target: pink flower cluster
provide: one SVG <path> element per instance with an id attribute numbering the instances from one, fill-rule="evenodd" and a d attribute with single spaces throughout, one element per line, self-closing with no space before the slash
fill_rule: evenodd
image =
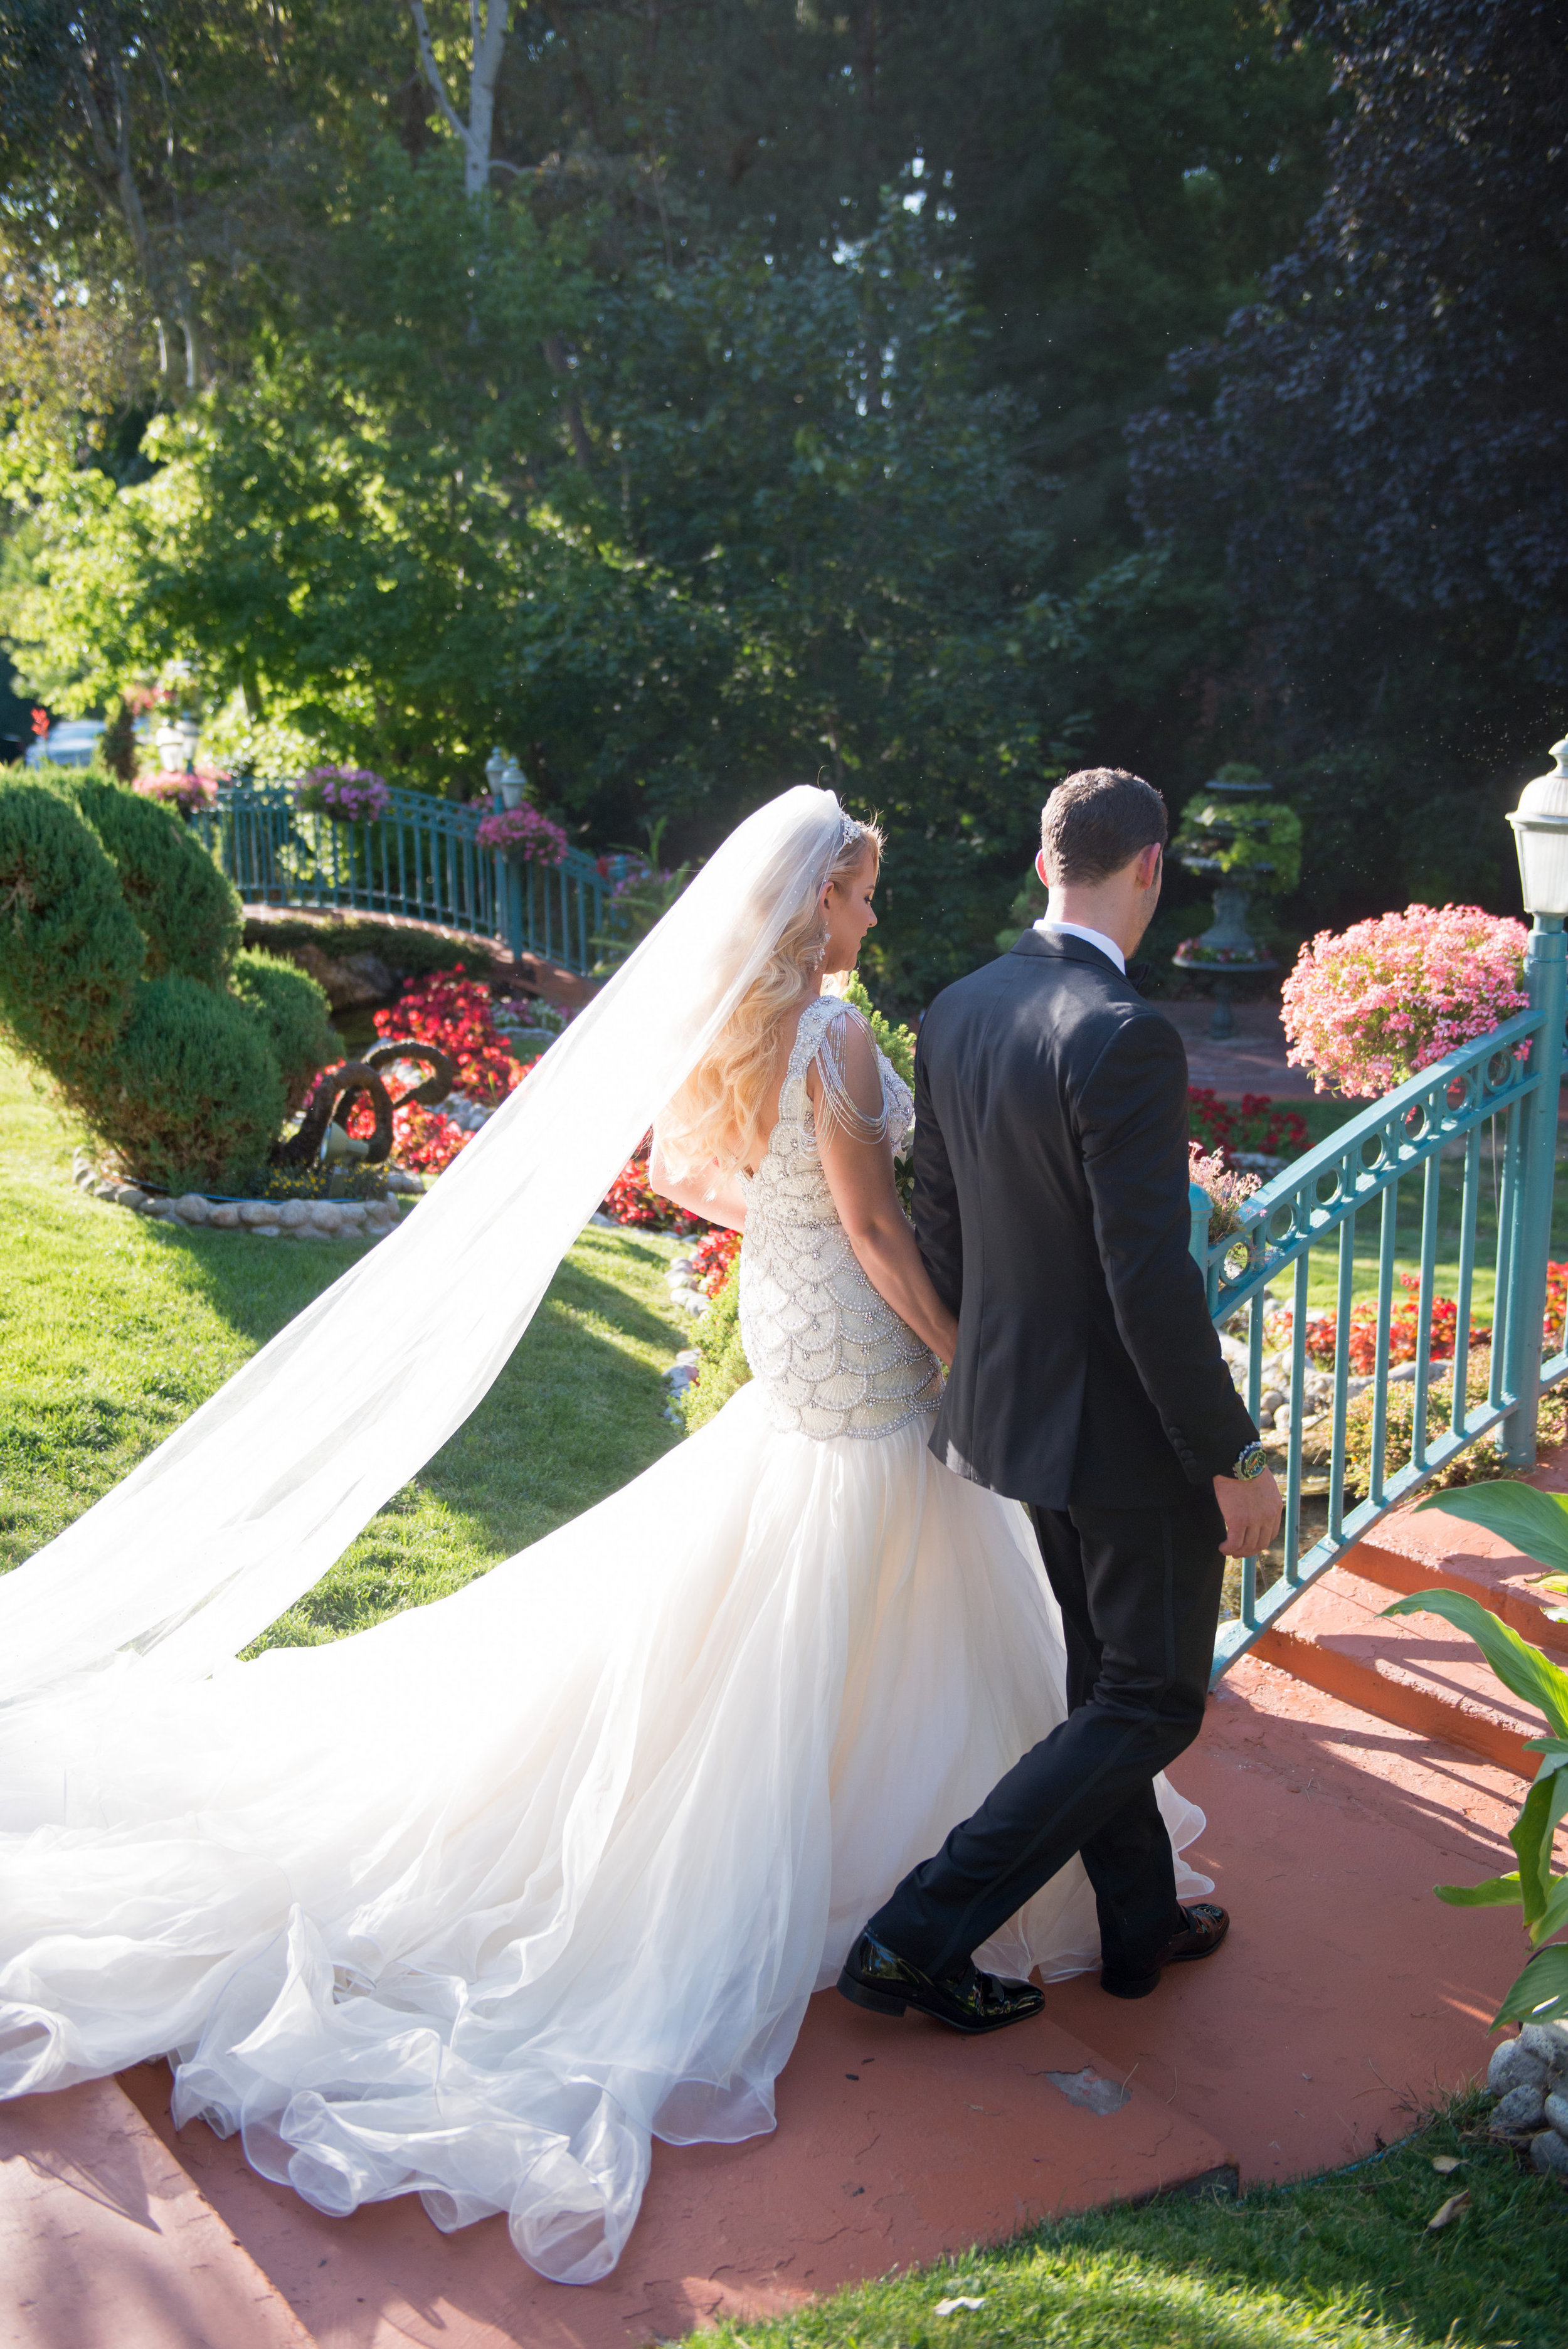
<path id="1" fill-rule="evenodd" d="M 352 767 L 326 764 L 311 769 L 301 780 L 295 790 L 295 805 L 304 812 L 323 813 L 338 822 L 373 822 L 387 816 L 391 807 L 391 794 L 384 780 L 372 771 Z"/>
<path id="2" fill-rule="evenodd" d="M 132 788 L 137 793 L 167 805 L 175 805 L 188 816 L 216 802 L 220 784 L 230 781 L 229 776 L 203 771 L 166 771 L 136 779 Z"/>
<path id="3" fill-rule="evenodd" d="M 1305 946 L 1281 992 L 1289 1061 L 1311 1071 L 1316 1090 L 1367 1098 L 1386 1092 L 1459 1047 L 1486 1034 L 1527 1005 L 1521 983 L 1526 932 L 1522 922 L 1470 906 L 1416 905 L 1353 926 L 1341 936 L 1324 931 Z"/>
<path id="4" fill-rule="evenodd" d="M 477 841 L 480 848 L 517 856 L 548 865 L 560 865 L 567 853 L 568 842 L 564 829 L 526 803 L 516 808 L 495 811 L 483 816 L 478 825 Z"/>
<path id="5" fill-rule="evenodd" d="M 1208 1195 L 1211 1206 L 1209 1235 L 1211 1244 L 1238 1234 L 1245 1227 L 1244 1204 L 1262 1185 L 1258 1174 L 1233 1171 L 1220 1154 L 1205 1154 L 1200 1143 L 1189 1143 L 1189 1180 Z"/>

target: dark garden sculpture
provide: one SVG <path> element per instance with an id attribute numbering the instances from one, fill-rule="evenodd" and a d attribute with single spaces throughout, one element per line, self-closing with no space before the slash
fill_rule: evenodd
<path id="1" fill-rule="evenodd" d="M 370 1102 L 375 1116 L 375 1127 L 362 1163 L 375 1164 L 386 1162 L 393 1141 L 393 1109 L 407 1102 L 433 1105 L 449 1097 L 456 1074 L 456 1064 L 445 1051 L 428 1043 L 411 1040 L 378 1042 L 361 1061 L 345 1062 L 323 1072 L 298 1131 L 272 1153 L 274 1163 L 292 1165 L 306 1164 L 319 1154 L 329 1123 L 346 1128 L 355 1102 L 362 1095 Z M 381 1071 L 397 1062 L 423 1062 L 432 1072 L 424 1081 L 393 1100 Z"/>

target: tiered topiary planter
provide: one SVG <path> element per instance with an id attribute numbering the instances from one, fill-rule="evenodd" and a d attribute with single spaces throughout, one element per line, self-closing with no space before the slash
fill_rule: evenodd
<path id="1" fill-rule="evenodd" d="M 1246 926 L 1252 897 L 1290 891 L 1299 875 L 1301 828 L 1294 811 L 1272 799 L 1272 786 L 1250 768 L 1224 768 L 1187 806 L 1171 854 L 1187 870 L 1213 881 L 1214 923 L 1202 936 L 1182 941 L 1171 959 L 1185 973 L 1211 977 L 1215 1010 L 1209 1032 L 1212 1040 L 1226 1040 L 1236 1033 L 1232 998 L 1237 979 L 1270 975 L 1278 968 L 1272 952 L 1253 940 Z"/>

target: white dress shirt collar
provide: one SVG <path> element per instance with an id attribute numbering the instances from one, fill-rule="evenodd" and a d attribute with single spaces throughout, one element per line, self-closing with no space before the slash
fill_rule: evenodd
<path id="1" fill-rule="evenodd" d="M 1033 926 L 1036 931 L 1044 937 L 1055 933 L 1069 935 L 1081 939 L 1097 948 L 1109 958 L 1120 973 L 1126 974 L 1126 960 L 1121 948 L 1108 936 L 1097 930 L 1071 922 L 1056 919 L 1047 915 Z"/>

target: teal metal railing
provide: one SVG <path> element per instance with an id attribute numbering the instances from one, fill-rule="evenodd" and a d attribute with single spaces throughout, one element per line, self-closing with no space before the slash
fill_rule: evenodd
<path id="1" fill-rule="evenodd" d="M 405 789 L 392 789 L 387 814 L 372 823 L 346 823 L 297 809 L 292 784 L 236 784 L 220 790 L 216 804 L 194 818 L 206 844 L 246 903 L 303 907 L 345 907 L 437 923 L 586 974 L 593 967 L 609 888 L 592 859 L 570 847 L 560 866 L 518 862 L 478 845 L 479 813 L 465 806 Z"/>
<path id="2" fill-rule="evenodd" d="M 1268 1361 L 1289 1407 L 1282 1557 L 1243 1561 L 1238 1610 L 1218 1630 L 1215 1679 L 1326 1568 L 1457 1454 L 1495 1430 L 1504 1461 L 1521 1466 L 1534 1461 L 1539 1396 L 1568 1372 L 1568 1344 L 1542 1357 L 1564 1037 L 1565 955 L 1563 916 L 1537 916 L 1526 952 L 1527 1011 L 1434 1065 L 1358 1114 L 1269 1182 L 1248 1204 L 1243 1232 L 1211 1245 L 1203 1195 L 1193 1188 L 1193 1252 L 1204 1270 L 1214 1322 L 1243 1350 L 1242 1392 L 1255 1421 L 1261 1414 Z M 1329 1455 L 1313 1501 L 1326 1504 L 1321 1532 L 1304 1526 L 1304 1421 L 1308 1417 L 1308 1341 L 1314 1268 L 1328 1257 L 1336 1340 L 1313 1451 Z M 1414 1361 L 1399 1373 L 1412 1390 L 1408 1440 L 1391 1429 L 1391 1330 L 1401 1265 L 1413 1279 Z M 1346 1495 L 1347 1422 L 1354 1404 L 1367 1457 L 1361 1498 Z M 1454 1311 L 1452 1362 L 1433 1361 L 1434 1312 L 1446 1288 Z M 1486 1325 L 1476 1312 L 1478 1287 L 1491 1283 L 1492 1309 L 1481 1393 L 1470 1361 Z M 1353 1308 L 1369 1303 L 1369 1367 L 1356 1375 L 1350 1359 Z M 1436 1430 L 1429 1427 L 1435 1400 L 1445 1403 Z"/>

